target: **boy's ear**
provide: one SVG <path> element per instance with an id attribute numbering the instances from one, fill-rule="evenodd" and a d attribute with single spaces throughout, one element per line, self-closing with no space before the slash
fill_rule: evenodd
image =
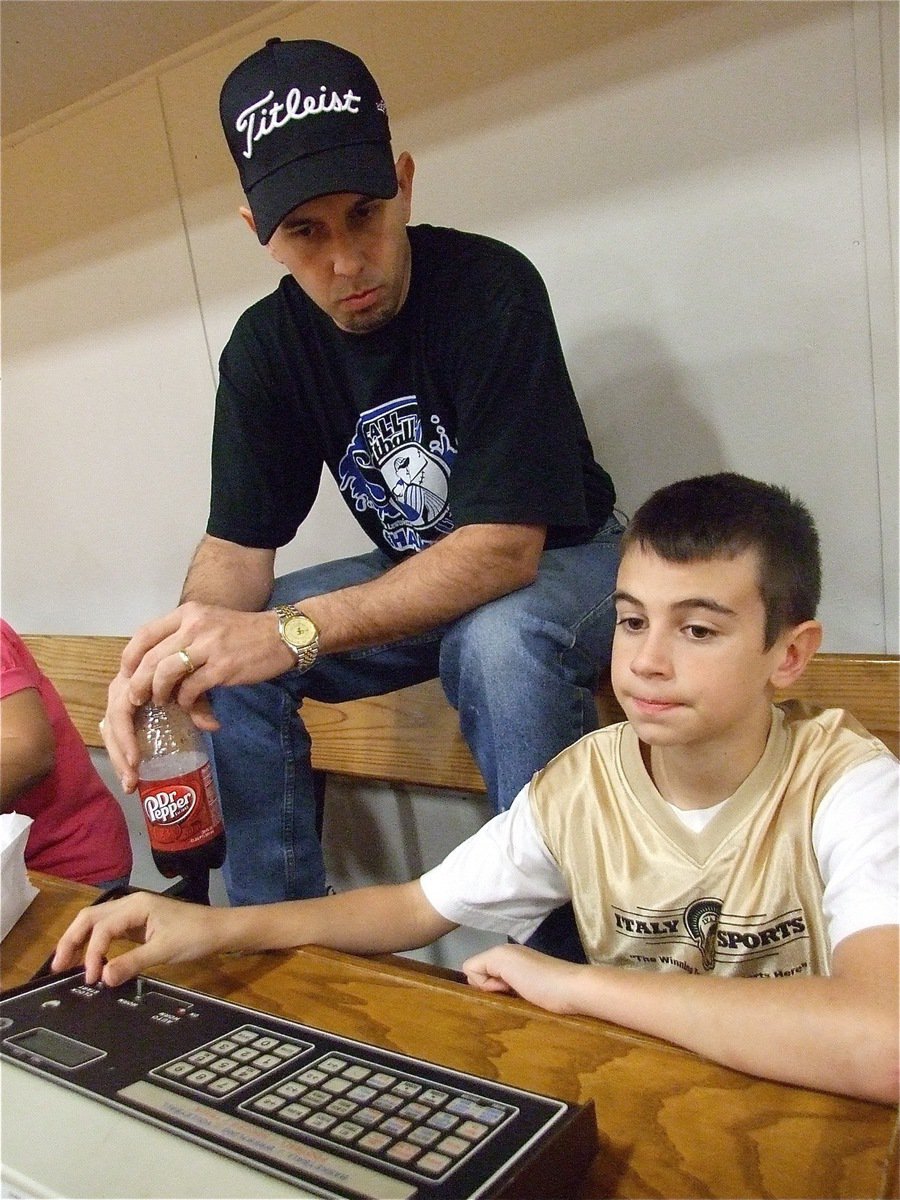
<path id="1" fill-rule="evenodd" d="M 817 652 L 821 643 L 823 630 L 819 621 L 809 620 L 798 625 L 783 634 L 775 645 L 779 652 L 776 661 L 776 666 L 771 675 L 769 681 L 774 688 L 781 690 L 789 687 L 799 679 L 813 655 Z"/>

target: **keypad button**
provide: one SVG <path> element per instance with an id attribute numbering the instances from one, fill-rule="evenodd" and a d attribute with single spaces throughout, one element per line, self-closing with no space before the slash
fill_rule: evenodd
<path id="1" fill-rule="evenodd" d="M 417 1163 L 417 1167 L 422 1170 L 433 1176 L 437 1176 L 443 1173 L 451 1164 L 451 1159 L 444 1155 L 433 1151 L 428 1151 L 420 1157 Z"/>
<path id="2" fill-rule="evenodd" d="M 301 1047 L 295 1044 L 289 1043 L 282 1043 L 272 1048 L 272 1053 L 280 1059 L 286 1060 L 293 1057 L 301 1053 Z"/>
<path id="3" fill-rule="evenodd" d="M 339 1116 L 347 1116 L 355 1111 L 358 1106 L 351 1101 L 343 1098 L 338 1098 L 326 1107 L 328 1111 Z"/>
<path id="4" fill-rule="evenodd" d="M 373 1087 L 383 1089 L 392 1086 L 396 1081 L 396 1077 L 383 1072 L 376 1072 L 368 1080 L 369 1085 Z"/>
<path id="5" fill-rule="evenodd" d="M 367 1067 L 358 1064 L 354 1064 L 349 1066 L 341 1073 L 347 1078 L 355 1082 L 361 1081 L 371 1074 L 371 1070 Z"/>
<path id="6" fill-rule="evenodd" d="M 414 1121 L 419 1122 L 429 1115 L 432 1110 L 427 1106 L 416 1102 L 412 1102 L 405 1105 L 400 1111 L 400 1115 Z"/>
<path id="7" fill-rule="evenodd" d="M 201 1068 L 192 1072 L 187 1078 L 187 1082 L 197 1086 L 203 1086 L 215 1079 L 216 1075 L 207 1069 Z"/>
<path id="8" fill-rule="evenodd" d="M 307 1106 L 295 1102 L 291 1102 L 279 1111 L 279 1118 L 294 1123 L 298 1122 L 310 1114 L 312 1110 Z"/>
<path id="9" fill-rule="evenodd" d="M 358 1124 L 350 1122 L 342 1122 L 335 1126 L 331 1132 L 332 1137 L 342 1142 L 349 1143 L 355 1140 L 360 1134 L 364 1132 L 364 1127 Z"/>
<path id="10" fill-rule="evenodd" d="M 428 1125 L 444 1131 L 449 1131 L 459 1124 L 459 1119 L 448 1112 L 444 1111 L 440 1111 L 433 1114 L 427 1121 Z"/>
<path id="11" fill-rule="evenodd" d="M 470 1149 L 470 1143 L 461 1138 L 452 1135 L 448 1135 L 438 1144 L 438 1149 L 443 1152 L 454 1157 L 458 1157 Z"/>
<path id="12" fill-rule="evenodd" d="M 331 1128 L 338 1119 L 324 1112 L 316 1112 L 304 1121 L 304 1127 L 316 1132 L 324 1132 Z"/>
<path id="13" fill-rule="evenodd" d="M 294 1099 L 304 1094 L 309 1088 L 295 1080 L 289 1080 L 278 1087 L 278 1093 L 290 1099 Z"/>
<path id="14" fill-rule="evenodd" d="M 479 1122 L 469 1120 L 462 1123 L 455 1132 L 460 1136 L 475 1141 L 483 1137 L 488 1131 L 488 1126 Z"/>
<path id="15" fill-rule="evenodd" d="M 507 1115 L 507 1111 L 501 1108 L 494 1106 L 486 1106 L 481 1108 L 479 1112 L 474 1114 L 475 1119 L 482 1121 L 491 1126 L 496 1126 L 500 1124 Z"/>
<path id="16" fill-rule="evenodd" d="M 163 1069 L 165 1074 L 175 1078 L 183 1077 L 191 1073 L 194 1069 L 193 1065 L 189 1062 L 183 1061 L 179 1061 L 168 1065 Z"/>
<path id="17" fill-rule="evenodd" d="M 223 1096 L 228 1094 L 240 1086 L 238 1082 L 225 1076 L 221 1076 L 210 1083 L 208 1091 L 216 1095 Z"/>
<path id="18" fill-rule="evenodd" d="M 394 1093 L 405 1098 L 410 1098 L 417 1095 L 422 1089 L 421 1085 L 412 1081 L 401 1080 L 391 1089 Z"/>
<path id="19" fill-rule="evenodd" d="M 408 1142 L 401 1141 L 389 1148 L 387 1152 L 387 1157 L 400 1163 L 411 1163 L 421 1152 L 420 1148 Z"/>
<path id="20" fill-rule="evenodd" d="M 390 1134 L 393 1137 L 399 1137 L 405 1134 L 411 1127 L 411 1122 L 398 1117 L 389 1117 L 383 1121 L 379 1128 L 383 1132 Z"/>
<path id="21" fill-rule="evenodd" d="M 370 1131 L 363 1136 L 357 1144 L 359 1146 L 377 1153 L 381 1151 L 390 1143 L 391 1139 L 385 1135 L 375 1131 Z"/>
<path id="22" fill-rule="evenodd" d="M 328 1091 L 335 1095 L 340 1095 L 346 1092 L 351 1086 L 351 1081 L 340 1078 L 331 1078 L 322 1084 L 323 1089 Z"/>
<path id="23" fill-rule="evenodd" d="M 431 1146 L 443 1136 L 440 1131 L 423 1126 L 419 1126 L 411 1131 L 408 1135 L 409 1140 L 423 1146 Z"/>

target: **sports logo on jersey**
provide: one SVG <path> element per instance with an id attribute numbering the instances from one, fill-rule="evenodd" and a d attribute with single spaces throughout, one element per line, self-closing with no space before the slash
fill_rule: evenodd
<path id="1" fill-rule="evenodd" d="M 449 478 L 456 451 L 436 416 L 431 417 L 435 435 L 427 439 L 423 434 L 422 421 L 414 395 L 388 402 L 361 415 L 355 435 L 339 465 L 338 482 L 342 493 L 349 497 L 356 511 L 373 510 L 381 523 L 387 544 L 396 551 L 420 550 L 428 546 L 439 536 L 452 530 L 453 524 L 449 506 Z"/>
<path id="2" fill-rule="evenodd" d="M 802 909 L 793 909 L 773 917 L 763 914 L 746 915 L 724 912 L 721 899 L 706 896 L 695 899 L 682 908 L 663 910 L 640 908 L 635 911 L 615 908 L 613 912 L 616 932 L 640 945 L 641 953 L 630 953 L 635 961 L 646 964 L 659 963 L 695 972 L 696 968 L 676 952 L 677 945 L 688 945 L 699 951 L 701 969 L 706 972 L 713 970 L 718 962 L 725 963 L 767 959 L 776 955 L 779 948 L 788 943 L 808 940 L 809 934 Z"/>

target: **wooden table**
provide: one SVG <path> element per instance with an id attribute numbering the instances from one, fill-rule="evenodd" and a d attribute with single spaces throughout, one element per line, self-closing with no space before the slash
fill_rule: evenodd
<path id="1" fill-rule="evenodd" d="M 442 972 L 394 957 L 363 959 L 317 948 L 296 951 L 213 958 L 202 963 L 158 970 L 160 978 L 327 1030 L 573 1102 L 595 1101 L 601 1148 L 584 1186 L 583 1197 L 886 1197 L 897 1197 L 897 1120 L 892 1108 L 758 1080 L 707 1062 L 690 1053 L 592 1019 L 554 1016 L 515 998 L 474 993 Z M 4 989 L 26 981 L 44 961 L 74 913 L 97 896 L 95 889 L 33 874 L 39 894 L 0 947 L 0 981 Z"/>

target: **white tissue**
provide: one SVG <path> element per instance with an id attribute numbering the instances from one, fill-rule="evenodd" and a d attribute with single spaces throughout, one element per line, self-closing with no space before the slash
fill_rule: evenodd
<path id="1" fill-rule="evenodd" d="M 0 941 L 3 940 L 39 892 L 28 880 L 25 863 L 24 853 L 32 818 L 14 812 L 0 815 Z"/>

